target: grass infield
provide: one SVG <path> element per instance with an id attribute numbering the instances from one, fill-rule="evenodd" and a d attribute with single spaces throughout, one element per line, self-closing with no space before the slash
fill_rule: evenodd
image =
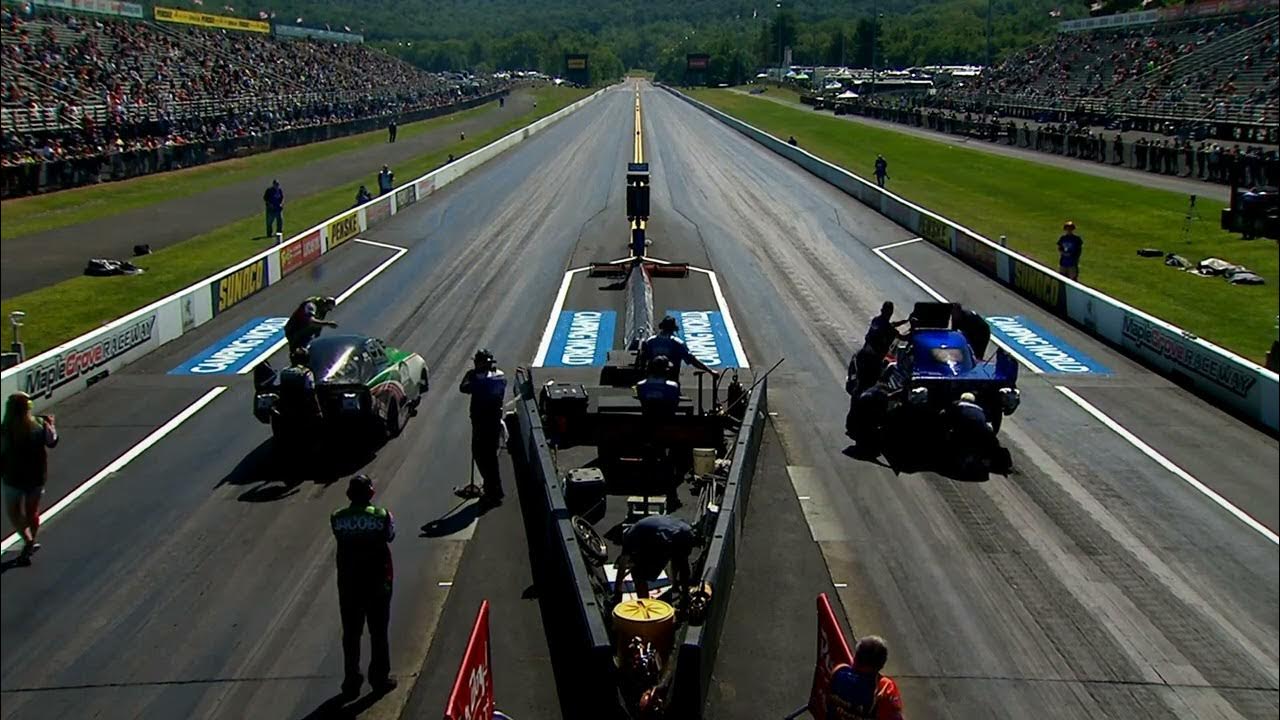
<path id="1" fill-rule="evenodd" d="M 1065 219 L 1074 220 L 1085 242 L 1079 281 L 1260 363 L 1276 335 L 1277 309 L 1280 305 L 1280 255 L 1273 240 L 1246 241 L 1217 227 L 1222 203 L 1201 197 L 1187 242 L 1181 236 L 1189 201 L 1186 195 L 1143 187 L 1126 181 L 1101 178 L 1039 163 L 948 145 L 726 90 L 694 90 L 692 96 L 778 137 L 795 136 L 801 147 L 866 179 L 871 177 L 877 152 L 889 161 L 889 190 L 993 239 L 1007 234 L 1009 247 L 1052 267 L 1057 267 L 1056 241 Z M 1197 277 L 1164 266 L 1159 258 L 1140 258 L 1135 251 L 1145 246 L 1178 253 L 1194 263 L 1209 255 L 1244 265 L 1267 279 L 1263 286 L 1233 286 L 1221 279 Z"/>
<path id="2" fill-rule="evenodd" d="M 103 278 L 77 277 L 3 301 L 0 316 L 7 317 L 12 310 L 24 310 L 30 315 L 22 334 L 28 358 L 167 295 L 177 291 L 267 248 L 269 240 L 261 238 L 263 220 L 260 211 L 240 220 L 157 251 L 145 257 L 146 274 Z M 459 155 L 482 147 L 589 94 L 588 90 L 559 87 L 544 87 L 533 90 L 538 107 L 486 132 L 469 135 L 464 143 L 451 143 L 447 149 L 421 155 L 396 166 L 398 177 L 414 179 L 445 163 L 450 152 Z M 360 181 L 355 181 L 289 201 L 289 226 L 306 229 L 350 207 Z M 166 197 L 197 192 L 208 185 L 189 190 L 185 184 L 210 182 L 208 178 L 189 179 L 195 170 L 144 177 L 165 191 Z M 254 160 L 311 148 L 306 146 L 245 159 Z M 89 189 L 96 192 L 119 189 L 119 183 Z M 304 162 L 316 160 L 324 154 L 310 154 Z M 356 137 L 320 144 L 331 146 Z M 9 207 L 5 204 L 6 236 Z M 227 162 L 205 167 L 222 168 Z M 329 152 L 352 149 L 344 146 Z M 380 142 L 385 131 L 377 131 Z M 264 171 L 260 165 L 252 173 Z"/>

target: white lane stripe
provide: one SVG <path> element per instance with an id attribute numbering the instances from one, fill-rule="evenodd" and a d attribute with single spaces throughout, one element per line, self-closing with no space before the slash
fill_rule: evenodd
<path id="1" fill-rule="evenodd" d="M 716 273 L 710 270 L 689 266 L 689 269 L 704 273 L 709 277 L 715 299 L 719 308 L 734 351 L 738 359 L 738 367 L 745 369 L 751 367 L 738 334 L 726 299 L 719 284 Z"/>
<path id="2" fill-rule="evenodd" d="M 891 258 L 880 248 L 872 248 L 872 251 L 884 261 L 939 302 L 949 302 L 948 300 L 900 264 Z M 1012 347 L 997 337 L 993 335 L 991 341 L 1007 352 L 1035 374 L 1043 374 L 1044 371 L 1018 352 Z"/>
<path id="3" fill-rule="evenodd" d="M 218 386 L 210 390 L 159 428 L 87 480 L 40 515 L 40 521 L 42 526 L 72 503 L 106 478 L 120 470 L 175 429 L 221 394 L 227 390 L 227 386 Z M 19 534 L 13 533 L 0 544 L 0 551 L 7 550 L 19 541 Z"/>
<path id="4" fill-rule="evenodd" d="M 589 268 L 583 267 L 568 270 L 564 275 L 546 325 L 536 354 L 532 364 L 533 367 L 542 367 L 552 339 L 556 325 L 564 304 L 574 275 Z"/>
<path id="5" fill-rule="evenodd" d="M 341 304 L 362 287 L 369 282 L 408 252 L 408 248 L 354 237 L 353 242 L 394 250 L 395 254 L 362 277 L 335 299 L 335 304 Z M 242 375 L 251 372 L 261 360 L 270 356 L 287 344 L 287 338 L 282 338 L 270 346 L 265 348 L 236 373 Z"/>
<path id="6" fill-rule="evenodd" d="M 879 246 L 873 249 L 878 251 L 891 249 L 912 244 L 922 241 L 923 238 L 918 237 L 916 238 L 910 239 Z"/>
<path id="7" fill-rule="evenodd" d="M 1174 475 L 1178 477 L 1274 544 L 1280 544 L 1280 537 L 1273 531 L 1236 506 L 1164 456 L 1072 390 L 1064 386 L 1055 386 L 1057 390 L 1139 450 Z"/>

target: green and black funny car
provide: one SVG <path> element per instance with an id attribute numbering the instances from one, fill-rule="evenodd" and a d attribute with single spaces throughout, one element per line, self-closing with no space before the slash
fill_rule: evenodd
<path id="1" fill-rule="evenodd" d="M 309 344 L 309 367 L 314 377 L 314 400 L 308 398 L 300 402 L 282 402 L 279 374 L 265 360 L 254 371 L 255 390 L 254 413 L 258 420 L 272 426 L 273 434 L 278 438 L 295 427 L 319 424 L 327 428 L 365 428 L 382 437 L 392 437 L 398 434 L 429 388 L 428 367 L 421 355 L 388 346 L 382 340 L 361 335 L 348 334 L 318 338 Z"/>

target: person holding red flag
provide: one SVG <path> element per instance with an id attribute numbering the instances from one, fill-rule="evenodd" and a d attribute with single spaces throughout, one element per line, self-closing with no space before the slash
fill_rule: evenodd
<path id="1" fill-rule="evenodd" d="M 902 700 L 896 681 L 880 673 L 887 661 L 888 651 L 884 640 L 878 636 L 869 635 L 861 638 L 856 643 L 852 665 L 845 663 L 838 664 L 831 673 L 828 689 L 825 720 L 848 720 L 861 719 L 884 720 L 904 720 Z"/>

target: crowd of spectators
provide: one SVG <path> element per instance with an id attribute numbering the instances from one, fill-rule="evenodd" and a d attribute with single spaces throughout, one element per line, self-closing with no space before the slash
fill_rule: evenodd
<path id="1" fill-rule="evenodd" d="M 1015 54 L 978 77 L 965 83 L 956 94 L 974 96 L 995 95 L 1031 101 L 1057 101 L 1073 99 L 1110 100 L 1121 105 L 1164 103 L 1185 105 L 1189 113 L 1224 114 L 1228 107 L 1242 110 L 1275 109 L 1280 101 L 1280 70 L 1277 65 L 1280 43 L 1276 17 L 1241 14 L 1204 20 L 1144 25 L 1125 29 L 1058 34 L 1049 42 Z"/>
<path id="2" fill-rule="evenodd" d="M 184 146 L 370 118 L 389 117 L 441 107 L 501 89 L 507 80 L 456 73 L 429 73 L 362 44 L 278 38 L 247 32 L 225 31 L 101 17 L 44 12 L 33 18 L 5 7 L 0 22 L 4 123 L 0 131 L 0 163 L 10 166 L 107 157 L 118 153 Z"/>

